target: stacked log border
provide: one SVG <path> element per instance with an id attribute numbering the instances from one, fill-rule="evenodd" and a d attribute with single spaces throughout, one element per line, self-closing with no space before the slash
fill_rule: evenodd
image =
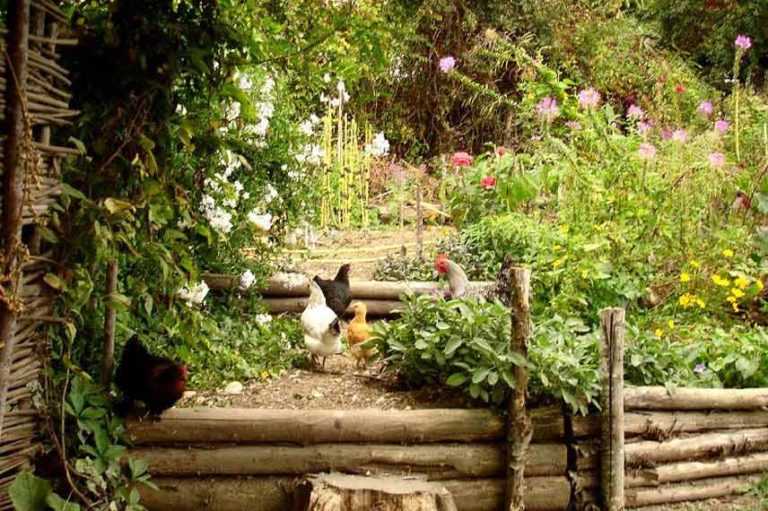
<path id="1" fill-rule="evenodd" d="M 3 355 L 0 363 L 0 426 L 0 511 L 13 509 L 7 491 L 18 471 L 29 466 L 31 457 L 40 450 L 38 414 L 31 402 L 35 385 L 43 366 L 46 339 L 40 334 L 41 319 L 53 316 L 53 292 L 43 281 L 43 276 L 51 270 L 49 254 L 41 252 L 41 240 L 36 226 L 45 224 L 50 206 L 55 203 L 61 192 L 60 163 L 62 157 L 78 151 L 51 143 L 52 127 L 70 124 L 77 112 L 69 108 L 69 72 L 59 64 L 59 47 L 78 43 L 62 33 L 69 22 L 66 16 L 51 0 L 13 0 L 11 9 L 23 10 L 23 20 L 6 28 L 0 20 L 0 46 L 8 48 L 16 76 L 11 73 L 6 58 L 0 58 L 0 121 L 4 126 L 21 121 L 25 132 L 28 122 L 32 129 L 32 150 L 25 149 L 24 135 L 20 139 L 16 130 L 3 130 L 1 157 L 7 162 L 6 153 L 24 152 L 23 157 L 35 162 L 31 165 L 35 175 L 26 175 L 21 164 L 13 164 L 17 172 L 3 174 L 4 181 L 10 180 L 12 175 L 16 186 L 24 189 L 19 225 L 11 226 L 7 220 L 14 201 L 6 194 L 2 199 L 4 233 L 14 229 L 18 235 L 24 225 L 32 235 L 22 239 L 31 256 L 20 258 L 21 274 L 18 292 L 22 305 L 19 311 L 2 310 L 2 316 L 11 313 L 12 335 L 5 337 L 9 342 L 0 341 Z M 26 69 L 19 69 L 17 54 L 22 54 Z M 11 370 L 6 375 L 3 369 L 8 362 Z M 8 254 L 3 253 L 1 259 L 8 260 Z M 19 41 L 19 29 L 25 34 Z M 4 252 L 10 244 L 2 243 Z"/>
<path id="2" fill-rule="evenodd" d="M 129 455 L 146 459 L 159 490 L 142 489 L 143 503 L 150 509 L 202 509 L 204 504 L 218 511 L 250 508 L 255 511 L 291 509 L 295 486 L 305 474 L 332 471 L 356 474 L 425 474 L 429 480 L 439 481 L 452 491 L 459 510 L 493 511 L 503 508 L 505 484 L 505 419 L 486 409 L 389 410 L 279 410 L 200 408 L 169 410 L 160 421 L 130 421 L 127 430 L 135 446 Z M 768 397 L 768 389 L 727 390 L 679 389 L 670 392 L 661 387 L 624 387 L 625 503 L 627 508 L 732 495 L 747 491 L 768 469 L 768 413 L 762 405 Z M 525 470 L 526 510 L 564 510 L 571 504 L 599 501 L 600 417 L 574 417 L 563 415 L 559 406 L 530 410 L 533 434 Z"/>
<path id="3" fill-rule="evenodd" d="M 439 283 L 422 281 L 389 282 L 383 281 L 352 281 L 350 287 L 352 299 L 365 302 L 370 317 L 386 317 L 396 315 L 402 308 L 400 297 L 407 294 L 430 295 L 439 292 L 441 288 Z M 301 274 L 279 274 L 270 278 L 262 289 L 257 290 L 264 298 L 264 303 L 269 313 L 273 314 L 290 313 L 299 313 L 304 310 L 309 293 L 309 279 Z M 237 289 L 240 277 L 231 275 L 210 273 L 202 276 L 211 290 Z M 471 282 L 470 288 L 483 288 L 489 286 L 491 282 Z M 352 311 L 348 309 L 347 314 L 351 315 Z"/>

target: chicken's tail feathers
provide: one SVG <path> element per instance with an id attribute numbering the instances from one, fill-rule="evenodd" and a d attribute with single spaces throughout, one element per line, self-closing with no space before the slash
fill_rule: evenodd
<path id="1" fill-rule="evenodd" d="M 335 335 L 340 335 L 341 333 L 341 324 L 340 320 L 337 316 L 331 323 L 329 326 L 329 331 L 331 332 Z"/>

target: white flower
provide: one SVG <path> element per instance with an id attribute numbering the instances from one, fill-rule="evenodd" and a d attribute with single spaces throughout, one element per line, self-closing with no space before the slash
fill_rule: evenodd
<path id="1" fill-rule="evenodd" d="M 240 115 L 241 111 L 241 105 L 239 101 L 234 101 L 228 105 L 225 111 L 225 117 L 227 121 L 233 121 L 237 119 Z"/>
<path id="2" fill-rule="evenodd" d="M 177 104 L 175 111 L 177 115 L 184 116 L 188 114 L 187 109 L 181 104 Z"/>
<path id="3" fill-rule="evenodd" d="M 274 111 L 274 107 L 273 103 L 266 101 L 260 102 L 257 106 L 258 112 L 259 110 L 259 114 L 262 118 L 272 118 Z"/>
<path id="4" fill-rule="evenodd" d="M 237 205 L 237 200 L 234 198 L 225 198 L 222 202 L 223 205 L 229 208 L 230 208 L 234 209 Z"/>
<path id="5" fill-rule="evenodd" d="M 271 184 L 267 184 L 267 189 L 263 198 L 263 202 L 267 205 L 271 203 L 275 199 L 279 196 L 277 191 Z"/>
<path id="6" fill-rule="evenodd" d="M 244 187 L 240 181 L 238 180 L 236 180 L 233 184 L 236 194 L 240 195 L 244 188 Z"/>
<path id="7" fill-rule="evenodd" d="M 390 146 L 389 142 L 386 138 L 383 132 L 379 132 L 374 138 L 370 144 L 366 145 L 365 152 L 370 155 L 375 157 L 379 157 L 388 154 Z"/>
<path id="8" fill-rule="evenodd" d="M 269 118 L 262 118 L 258 123 L 249 125 L 245 127 L 244 131 L 247 135 L 251 135 L 255 136 L 262 137 L 266 136 L 269 126 Z"/>
<path id="9" fill-rule="evenodd" d="M 247 290 L 255 283 L 256 278 L 251 270 L 247 270 L 241 274 L 239 281 L 239 289 L 243 291 Z"/>
<path id="10" fill-rule="evenodd" d="M 238 87 L 243 90 L 250 91 L 253 87 L 253 83 L 251 77 L 245 74 L 238 73 Z"/>
<path id="11" fill-rule="evenodd" d="M 312 114 L 311 114 L 308 120 L 310 121 L 312 125 L 315 125 L 319 123 L 321 119 L 316 115 L 314 113 Z"/>
<path id="12" fill-rule="evenodd" d="M 242 199 L 244 200 L 248 200 L 250 197 L 250 193 L 247 191 L 246 191 L 242 193 Z"/>
<path id="13" fill-rule="evenodd" d="M 200 283 L 192 287 L 186 286 L 180 289 L 177 293 L 182 300 L 186 301 L 189 306 L 202 304 L 210 289 L 209 288 L 205 281 L 201 281 Z"/>
<path id="14" fill-rule="evenodd" d="M 272 321 L 272 316 L 269 314 L 263 313 L 265 314 L 259 314 L 254 317 L 254 320 L 258 323 L 262 325 L 266 324 Z"/>
<path id="15" fill-rule="evenodd" d="M 344 94 L 346 92 L 346 88 L 345 84 L 343 80 L 339 80 L 336 87 L 338 92 L 340 96 Z"/>
<path id="16" fill-rule="evenodd" d="M 309 120 L 304 120 L 299 126 L 299 131 L 303 134 L 307 136 L 311 136 L 312 135 L 314 131 L 314 127 L 311 121 Z"/>
<path id="17" fill-rule="evenodd" d="M 252 210 L 248 215 L 248 221 L 255 225 L 259 229 L 264 232 L 268 232 L 272 225 L 272 215 L 269 213 L 261 214 L 256 210 Z"/>
<path id="18" fill-rule="evenodd" d="M 331 75 L 329 73 L 325 73 L 323 76 L 323 81 L 326 83 L 330 83 L 331 79 Z"/>
<path id="19" fill-rule="evenodd" d="M 216 230 L 224 234 L 229 233 L 232 229 L 233 226 L 232 221 L 232 214 L 220 207 L 216 207 L 216 208 L 207 213 L 206 217 L 212 227 Z"/>
<path id="20" fill-rule="evenodd" d="M 305 162 L 311 165 L 319 165 L 322 161 L 324 155 L 324 151 L 322 147 L 316 144 L 307 144 L 302 148 L 302 152 L 296 155 L 297 162 L 303 163 Z"/>
<path id="21" fill-rule="evenodd" d="M 265 81 L 262 86 L 261 91 L 262 95 L 269 95 L 272 91 L 274 89 L 275 83 L 272 77 L 268 75 Z"/>

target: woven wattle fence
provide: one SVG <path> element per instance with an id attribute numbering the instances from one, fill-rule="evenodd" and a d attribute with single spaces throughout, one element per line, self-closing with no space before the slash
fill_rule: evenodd
<path id="1" fill-rule="evenodd" d="M 49 0 L 14 0 L 9 3 L 9 19 L 0 21 L 2 56 L 0 60 L 0 86 L 3 92 L 0 102 L 0 119 L 2 129 L 2 221 L 0 243 L 1 292 L 0 301 L 0 510 L 12 509 L 7 489 L 20 469 L 26 467 L 39 447 L 40 430 L 37 411 L 31 402 L 42 367 L 46 346 L 39 326 L 52 319 L 53 292 L 42 279 L 50 270 L 50 254 L 46 253 L 39 226 L 46 223 L 47 212 L 61 192 L 60 173 L 60 157 L 77 151 L 52 144 L 52 127 L 66 125 L 77 113 L 69 108 L 69 74 L 59 63 L 58 47 L 76 42 L 61 35 L 68 22 L 63 12 Z"/>

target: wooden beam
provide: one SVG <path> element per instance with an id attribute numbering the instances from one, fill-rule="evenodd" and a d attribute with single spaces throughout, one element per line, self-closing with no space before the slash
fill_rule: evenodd
<path id="1" fill-rule="evenodd" d="M 745 410 L 765 409 L 768 405 L 768 388 L 742 389 L 675 388 L 668 391 L 665 387 L 658 386 L 654 387 L 627 387 L 624 392 L 625 396 L 625 410 L 632 410 L 641 409 L 650 410 Z"/>

